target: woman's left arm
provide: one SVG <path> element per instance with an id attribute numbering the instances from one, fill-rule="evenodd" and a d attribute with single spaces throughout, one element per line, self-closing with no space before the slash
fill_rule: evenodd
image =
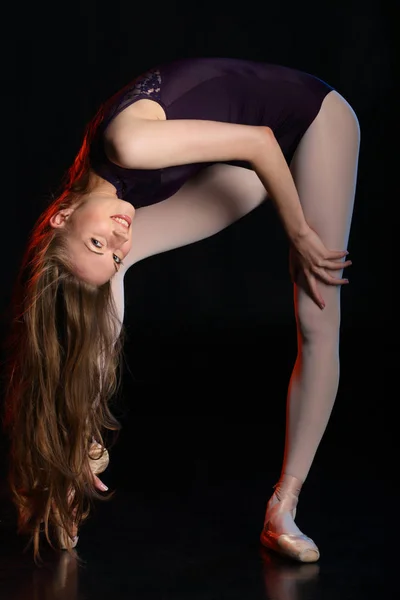
<path id="1" fill-rule="evenodd" d="M 226 162 L 238 160 L 246 160 L 251 164 L 272 200 L 291 243 L 296 250 L 299 264 L 303 270 L 314 301 L 323 309 L 324 302 L 317 285 L 317 278 L 331 285 L 340 285 L 348 281 L 333 277 L 328 271 L 342 269 L 352 263 L 341 260 L 348 254 L 345 250 L 330 250 L 326 248 L 320 238 L 307 224 L 291 173 L 278 143 L 271 129 L 267 127 L 188 119 L 164 120 L 145 119 L 133 117 L 127 108 L 112 121 L 105 133 L 105 146 L 109 159 L 121 167 L 131 169 L 157 169 L 178 165 L 205 162 Z"/>

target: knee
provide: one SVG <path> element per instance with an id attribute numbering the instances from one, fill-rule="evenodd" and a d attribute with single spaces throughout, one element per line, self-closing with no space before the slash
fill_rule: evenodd
<path id="1" fill-rule="evenodd" d="M 318 307 L 308 298 L 303 301 L 298 303 L 296 313 L 297 327 L 300 338 L 303 343 L 315 343 L 327 345 L 337 345 L 339 337 L 340 321 L 340 308 L 338 302 L 331 302 L 327 301 L 324 311 Z"/>

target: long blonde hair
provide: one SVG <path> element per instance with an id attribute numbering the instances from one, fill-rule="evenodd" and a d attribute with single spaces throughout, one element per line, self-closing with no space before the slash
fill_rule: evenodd
<path id="1" fill-rule="evenodd" d="M 123 345 L 124 330 L 118 319 L 109 282 L 97 287 L 78 279 L 68 256 L 66 238 L 70 227 L 52 228 L 50 218 L 58 211 L 81 203 L 83 194 L 91 190 L 91 171 L 88 156 L 90 138 L 87 133 L 81 149 L 67 175 L 63 191 L 42 213 L 32 229 L 13 290 L 11 304 L 11 321 L 5 343 L 5 407 L 3 425 L 9 441 L 8 479 L 12 498 L 18 511 L 18 532 L 29 534 L 34 546 L 34 557 L 39 557 L 40 530 L 44 532 L 47 539 L 52 545 L 51 526 L 63 526 L 72 537 L 72 513 L 78 527 L 88 515 L 92 499 L 103 497 L 95 489 L 89 463 L 89 449 L 93 438 L 104 446 L 106 431 L 118 431 L 119 423 L 111 412 L 110 400 L 115 397 L 121 382 L 119 360 Z"/>

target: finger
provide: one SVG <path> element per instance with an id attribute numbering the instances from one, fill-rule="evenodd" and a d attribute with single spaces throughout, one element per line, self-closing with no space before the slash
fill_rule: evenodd
<path id="1" fill-rule="evenodd" d="M 102 491 L 107 491 L 108 489 L 108 487 L 95 475 L 93 475 L 94 480 L 94 484 L 96 488 Z"/>
<path id="2" fill-rule="evenodd" d="M 317 282 L 316 278 L 311 275 L 306 273 L 306 277 L 309 288 L 311 295 L 312 298 L 319 308 L 324 309 L 325 307 L 325 302 L 318 289 Z"/>
<path id="3" fill-rule="evenodd" d="M 337 285 L 348 284 L 349 280 L 346 278 L 338 278 L 334 277 L 323 270 L 317 270 L 313 272 L 315 272 L 316 276 L 320 279 L 325 283 L 329 285 Z"/>
<path id="4" fill-rule="evenodd" d="M 330 261 L 326 260 L 322 262 L 320 266 L 326 268 L 333 270 L 338 270 L 346 268 L 352 265 L 352 261 L 350 260 L 344 262 L 340 261 Z"/>

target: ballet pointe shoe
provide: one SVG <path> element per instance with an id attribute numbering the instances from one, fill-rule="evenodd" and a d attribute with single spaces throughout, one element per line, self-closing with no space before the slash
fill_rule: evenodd
<path id="1" fill-rule="evenodd" d="M 267 505 L 264 526 L 260 536 L 260 540 L 264 547 L 292 559 L 300 562 L 309 563 L 318 561 L 320 554 L 318 549 L 312 539 L 302 533 L 294 523 L 299 494 L 303 483 L 296 477 L 285 475 L 274 487 L 275 490 Z"/>
<path id="2" fill-rule="evenodd" d="M 94 441 L 90 446 L 89 457 L 89 463 L 92 474 L 97 475 L 105 471 L 109 464 L 109 452 L 100 444 Z M 76 526 L 73 523 L 72 530 L 75 535 L 71 538 L 66 531 L 65 528 L 60 525 L 56 526 L 56 535 L 59 548 L 63 550 L 72 549 L 76 547 L 79 538 Z"/>
<path id="3" fill-rule="evenodd" d="M 76 547 L 79 538 L 77 534 L 78 533 L 77 528 L 73 520 L 72 520 L 71 527 L 73 536 L 71 537 L 61 523 L 58 511 L 53 502 L 52 503 L 52 507 L 53 513 L 57 520 L 61 524 L 56 524 L 53 526 L 54 534 L 57 544 L 58 548 L 61 550 L 71 550 Z M 69 493 L 69 498 L 73 497 Z M 72 519 L 74 520 L 74 515 L 72 515 Z"/>
<path id="4" fill-rule="evenodd" d="M 70 550 L 74 549 L 77 545 L 79 539 L 79 535 L 74 535 L 71 539 L 66 530 L 61 526 L 55 526 L 55 533 L 57 540 L 58 546 L 60 550 Z M 74 526 L 74 529 L 77 533 L 77 530 Z"/>

